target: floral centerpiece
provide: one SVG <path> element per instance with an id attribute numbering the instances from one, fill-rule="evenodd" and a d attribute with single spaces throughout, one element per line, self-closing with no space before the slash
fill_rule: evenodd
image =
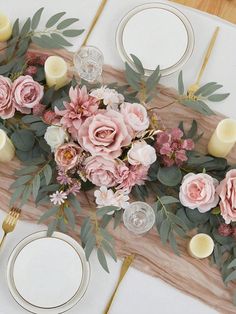
<path id="1" fill-rule="evenodd" d="M 17 157 L 22 161 L 23 167 L 15 173 L 18 177 L 11 187 L 14 191 L 11 200 L 11 206 L 17 202 L 22 207 L 32 195 L 37 204 L 47 204 L 48 210 L 41 218 L 40 222 L 49 219 L 48 235 L 58 228 L 63 232 L 75 227 L 75 216 L 80 215 L 83 210 L 79 203 L 81 192 L 94 189 L 94 209 L 83 219 L 80 237 L 87 259 L 96 245 L 98 259 L 105 270 L 109 272 L 104 251 L 106 251 L 116 260 L 113 239 L 105 227 L 114 219 L 114 229 L 121 223 L 123 210 L 129 207 L 131 198 L 145 201 L 154 190 L 156 200 L 153 206 L 156 217 L 156 228 L 164 245 L 169 242 L 175 253 L 179 254 L 176 238 L 181 237 L 188 239 L 188 232 L 194 229 L 208 234 L 214 239 L 215 245 L 212 260 L 220 268 L 224 283 L 236 279 L 236 224 L 236 206 L 235 202 L 236 184 L 236 169 L 224 159 L 198 153 L 194 150 L 195 144 L 201 137 L 198 132 L 197 122 L 193 121 L 191 128 L 186 131 L 182 122 L 171 130 L 165 129 L 158 117 L 158 110 L 147 105 L 157 93 L 157 85 L 161 77 L 159 66 L 150 77 L 145 77 L 143 67 L 139 59 L 132 55 L 135 69 L 126 64 L 126 76 L 128 85 L 120 86 L 116 83 L 108 85 L 92 85 L 74 78 L 65 86 L 58 90 L 47 87 L 43 68 L 46 58 L 30 53 L 27 48 L 32 41 L 43 48 L 60 48 L 71 45 L 65 38 L 79 35 L 82 31 L 75 29 L 66 29 L 78 19 L 68 19 L 61 21 L 64 13 L 59 13 L 50 18 L 46 24 L 46 31 L 36 31 L 43 9 L 39 9 L 20 29 L 18 19 L 13 28 L 13 37 L 7 42 L 6 54 L 1 54 L 0 79 L 0 128 L 6 131 L 15 146 Z M 214 93 L 223 86 L 216 83 L 209 83 L 201 87 L 191 100 L 184 92 L 183 76 L 181 71 L 178 82 L 179 97 L 177 101 L 207 115 L 215 114 L 207 105 L 207 101 L 223 101 L 229 94 Z"/>

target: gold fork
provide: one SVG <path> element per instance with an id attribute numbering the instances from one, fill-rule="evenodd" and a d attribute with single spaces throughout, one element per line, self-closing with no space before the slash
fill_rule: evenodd
<path id="1" fill-rule="evenodd" d="M 219 27 L 216 27 L 216 28 L 212 37 L 208 48 L 206 54 L 201 68 L 197 78 L 196 82 L 190 86 L 189 87 L 187 93 L 188 98 L 190 99 L 194 99 L 195 97 L 195 93 L 199 88 L 199 84 L 202 77 L 204 71 L 208 62 L 213 48 L 219 31 Z"/>
<path id="2" fill-rule="evenodd" d="M 113 293 L 108 303 L 104 312 L 104 314 L 108 314 L 110 308 L 115 296 L 120 284 L 124 277 L 126 273 L 133 261 L 135 257 L 135 255 L 133 254 L 126 257 L 125 258 L 122 265 L 119 278 L 117 284 Z"/>
<path id="3" fill-rule="evenodd" d="M 4 220 L 2 226 L 2 230 L 3 228 L 4 233 L 3 237 L 0 243 L 0 248 L 1 248 L 6 237 L 8 233 L 12 232 L 14 230 L 21 212 L 21 210 L 17 208 L 13 207 L 14 208 L 11 208 L 9 213 Z"/>

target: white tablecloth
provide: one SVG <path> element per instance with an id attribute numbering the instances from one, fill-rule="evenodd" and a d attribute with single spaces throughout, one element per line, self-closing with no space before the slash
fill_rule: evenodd
<path id="1" fill-rule="evenodd" d="M 186 85 L 192 84 L 200 67 L 203 56 L 215 26 L 220 25 L 220 33 L 215 47 L 202 82 L 217 81 L 223 84 L 225 92 L 231 92 L 231 96 L 222 103 L 217 103 L 210 105 L 213 109 L 236 118 L 236 91 L 235 87 L 236 75 L 236 33 L 235 26 L 216 17 L 182 6 L 171 3 L 185 13 L 193 25 L 196 39 L 194 52 L 191 58 L 183 68 Z M 157 278 L 153 278 L 136 270 L 131 268 L 124 279 L 110 312 L 112 314 L 128 314 L 185 313 L 187 308 L 189 314 L 212 314 L 217 312 L 201 302 L 180 292 Z M 13 20 L 19 16 L 23 19 L 33 14 L 39 8 L 43 5 L 46 9 L 43 16 L 43 23 L 50 16 L 60 11 L 66 11 L 68 16 L 80 18 L 79 27 L 87 29 L 98 6 L 100 0 L 59 0 L 55 1 L 41 0 L 36 1 L 24 0 L 0 0 L 0 10 L 4 11 Z M 118 68 L 124 68 L 117 51 L 115 44 L 115 31 L 120 20 L 125 13 L 137 5 L 151 1 L 149 0 L 109 0 L 103 14 L 90 38 L 89 43 L 98 47 L 103 51 L 106 63 Z M 102 314 L 106 304 L 112 292 L 118 276 L 121 263 L 114 263 L 108 258 L 111 274 L 106 274 L 100 267 L 94 254 L 91 259 L 92 276 L 88 291 L 82 301 L 68 313 L 75 314 L 79 313 L 88 314 Z M 13 300 L 8 290 L 5 275 L 7 260 L 14 246 L 24 237 L 31 233 L 45 228 L 44 227 L 22 222 L 17 225 L 16 231 L 8 237 L 5 248 L 0 253 L 0 271 L 1 275 L 0 286 L 0 314 L 17 314 L 26 312 Z M 176 86 L 177 74 L 163 78 L 162 83 L 171 86 Z M 74 49 L 78 48 L 82 41 L 82 37 L 74 42 Z M 0 211 L 0 221 L 3 221 L 4 213 Z"/>

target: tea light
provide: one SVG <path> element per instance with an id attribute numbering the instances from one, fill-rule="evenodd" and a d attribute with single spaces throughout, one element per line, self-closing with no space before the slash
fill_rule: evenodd
<path id="1" fill-rule="evenodd" d="M 55 87 L 55 89 L 58 89 L 64 86 L 68 83 L 68 79 L 67 74 L 68 69 L 67 64 L 64 59 L 58 56 L 51 56 L 49 57 L 48 57 L 45 63 L 44 70 L 45 70 L 46 80 L 48 87 L 56 86 Z"/>
<path id="2" fill-rule="evenodd" d="M 0 128 L 0 162 L 7 162 L 11 161 L 14 157 L 15 154 L 15 150 L 14 146 L 11 141 L 8 137 L 6 133 L 2 130 Z"/>
<path id="3" fill-rule="evenodd" d="M 219 122 L 219 123 L 210 140 L 208 144 L 208 151 L 212 156 L 219 157 L 225 157 L 230 152 L 234 145 L 236 141 L 236 120 L 235 120 L 228 118 Z"/>
<path id="4" fill-rule="evenodd" d="M 201 259 L 206 258 L 211 255 L 214 249 L 214 242 L 210 236 L 206 234 L 202 233 L 200 233 L 196 235 L 190 240 L 188 247 L 188 251 L 191 256 L 195 258 Z"/>
<path id="5" fill-rule="evenodd" d="M 11 37 L 12 33 L 12 27 L 9 20 L 7 16 L 0 12 L 0 42 L 2 42 L 6 41 Z"/>

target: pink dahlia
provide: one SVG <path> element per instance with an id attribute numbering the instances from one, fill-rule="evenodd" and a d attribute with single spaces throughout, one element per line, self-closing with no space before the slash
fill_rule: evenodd
<path id="1" fill-rule="evenodd" d="M 175 163 L 177 166 L 181 166 L 184 162 L 186 162 L 188 158 L 187 157 L 186 152 L 192 150 L 194 147 L 194 143 L 192 139 L 183 139 L 183 132 L 178 128 L 173 128 L 170 132 L 166 131 L 161 132 L 157 134 L 156 145 L 156 149 L 159 154 L 161 157 L 163 164 L 168 167 L 173 166 Z"/>
<path id="2" fill-rule="evenodd" d="M 84 86 L 80 89 L 77 85 L 75 88 L 71 87 L 69 92 L 70 102 L 65 103 L 65 110 L 59 110 L 55 107 L 55 112 L 62 117 L 61 119 L 61 123 L 68 131 L 73 137 L 76 140 L 78 136 L 78 131 L 82 123 L 86 118 L 91 116 L 96 113 L 98 109 L 99 103 L 98 99 L 88 94 L 86 86 Z"/>
<path id="3" fill-rule="evenodd" d="M 136 185 L 144 185 L 148 177 L 148 174 L 149 166 L 138 165 L 134 166 L 130 165 L 129 170 L 124 173 L 126 174 L 123 174 L 123 180 L 117 188 L 118 189 L 122 189 L 126 190 L 131 191 L 132 187 Z"/>

